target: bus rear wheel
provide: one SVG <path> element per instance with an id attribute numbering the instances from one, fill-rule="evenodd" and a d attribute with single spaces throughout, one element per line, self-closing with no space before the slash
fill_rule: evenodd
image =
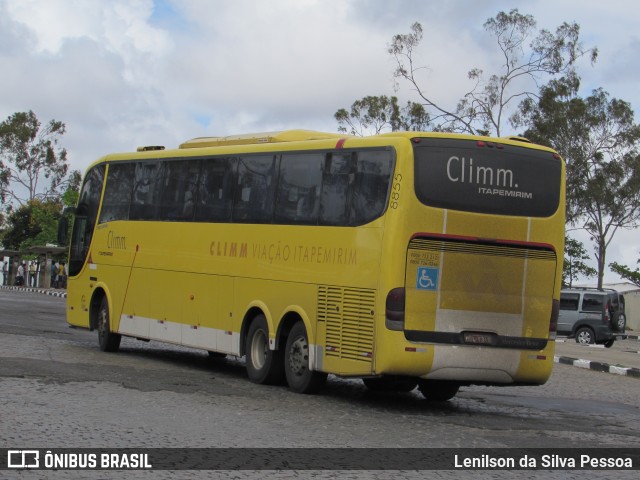
<path id="1" fill-rule="evenodd" d="M 293 327 L 288 335 L 285 350 L 285 358 L 284 362 L 286 378 L 290 389 L 294 392 L 308 394 L 317 392 L 324 384 L 327 378 L 327 374 L 323 372 L 309 370 L 309 347 L 306 329 L 302 321 L 298 321 Z"/>
<path id="2" fill-rule="evenodd" d="M 100 350 L 106 352 L 114 352 L 118 351 L 121 341 L 121 335 L 113 332 L 110 329 L 110 318 L 108 302 L 106 297 L 104 297 L 101 302 L 98 314 L 98 338 Z"/>
<path id="3" fill-rule="evenodd" d="M 246 368 L 249 379 L 254 383 L 261 384 L 277 384 L 282 382 L 284 375 L 284 368 L 282 360 L 282 355 L 280 350 L 270 350 L 268 328 L 264 315 L 259 315 L 255 317 L 250 326 L 247 334 L 245 347 L 246 357 Z"/>
<path id="4" fill-rule="evenodd" d="M 390 376 L 385 377 L 367 378 L 362 379 L 364 384 L 369 390 L 379 392 L 410 392 L 415 389 L 417 385 L 417 381 L 413 379 L 401 378 Z"/>
<path id="5" fill-rule="evenodd" d="M 427 401 L 434 402 L 444 402 L 450 400 L 456 395 L 459 389 L 459 384 L 453 382 L 433 380 L 418 380 L 418 389 Z"/>

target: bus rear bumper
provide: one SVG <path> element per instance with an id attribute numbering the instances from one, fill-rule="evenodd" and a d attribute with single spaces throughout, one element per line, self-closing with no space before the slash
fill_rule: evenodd
<path id="1" fill-rule="evenodd" d="M 411 376 L 432 380 L 447 380 L 470 384 L 508 385 L 513 384 L 543 384 L 548 380 L 553 367 L 555 342 L 549 341 L 543 350 L 537 351 L 460 345 L 410 344 L 403 346 L 396 345 L 395 355 L 381 355 L 376 357 L 376 374 L 389 374 Z"/>

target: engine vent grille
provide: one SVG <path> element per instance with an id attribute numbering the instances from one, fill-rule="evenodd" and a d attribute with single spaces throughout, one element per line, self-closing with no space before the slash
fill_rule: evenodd
<path id="1" fill-rule="evenodd" d="M 326 355 L 334 357 L 371 362 L 373 354 L 374 314 L 375 290 L 346 288 L 331 286 L 318 286 L 318 320 L 326 323 Z"/>

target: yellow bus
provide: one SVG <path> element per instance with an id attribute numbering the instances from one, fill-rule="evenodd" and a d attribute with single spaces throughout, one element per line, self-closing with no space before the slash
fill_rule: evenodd
<path id="1" fill-rule="evenodd" d="M 368 137 L 347 137 L 335 134 L 294 130 L 274 133 L 193 139 L 170 151 L 161 147 L 140 147 L 137 152 L 108 155 L 91 165 L 86 173 L 75 214 L 70 246 L 67 315 L 69 325 L 97 330 L 101 350 L 117 351 L 122 336 L 166 342 L 203 349 L 215 356 L 245 356 L 248 379 L 258 384 L 287 382 L 291 391 L 309 393 L 320 389 L 328 374 L 361 378 L 370 390 L 411 390 L 417 386 L 427 400 L 450 400 L 462 385 L 539 385 L 547 381 L 552 369 L 563 258 L 565 164 L 554 151 L 519 138 L 498 138 L 438 133 L 398 132 Z"/>

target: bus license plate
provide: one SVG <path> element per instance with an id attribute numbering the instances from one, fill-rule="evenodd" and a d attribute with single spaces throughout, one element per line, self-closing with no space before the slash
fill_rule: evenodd
<path id="1" fill-rule="evenodd" d="M 496 342 L 496 338 L 495 334 L 483 332 L 463 332 L 463 339 L 465 344 L 480 345 L 494 345 Z"/>

